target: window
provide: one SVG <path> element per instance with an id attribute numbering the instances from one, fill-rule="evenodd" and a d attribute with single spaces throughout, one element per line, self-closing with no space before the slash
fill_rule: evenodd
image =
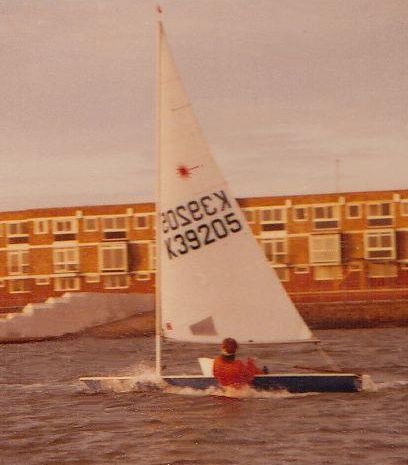
<path id="1" fill-rule="evenodd" d="M 0 223 L 0 236 L 3 236 L 4 234 L 4 224 L 2 223 Z"/>
<path id="2" fill-rule="evenodd" d="M 380 232 L 374 231 L 376 232 L 365 232 L 365 258 L 370 259 L 395 259 L 395 235 L 394 231 L 386 231 Z"/>
<path id="3" fill-rule="evenodd" d="M 138 215 L 134 215 L 134 229 L 144 229 L 148 228 L 148 215 L 142 214 L 136 214 Z"/>
<path id="4" fill-rule="evenodd" d="M 127 237 L 126 228 L 126 216 L 117 216 L 115 217 L 104 217 L 103 220 L 104 239 L 112 240 L 119 239 L 124 239 Z"/>
<path id="5" fill-rule="evenodd" d="M 77 223 L 75 219 L 55 219 L 57 220 L 53 220 L 53 233 L 56 234 L 75 234 L 77 231 Z"/>
<path id="6" fill-rule="evenodd" d="M 341 262 L 341 249 L 340 234 L 328 234 L 326 235 L 318 235 L 310 236 L 309 244 L 310 258 L 310 263 L 315 264 L 336 264 Z"/>
<path id="7" fill-rule="evenodd" d="M 50 282 L 50 278 L 48 277 L 43 277 L 39 278 L 36 278 L 35 283 L 37 285 L 49 285 Z"/>
<path id="8" fill-rule="evenodd" d="M 104 217 L 103 220 L 103 227 L 104 231 L 109 231 L 126 230 L 126 218 L 123 216 L 118 216 L 116 217 Z"/>
<path id="9" fill-rule="evenodd" d="M 25 293 L 30 292 L 29 280 L 25 279 L 16 279 L 14 280 L 10 280 L 9 283 L 9 292 L 12 293 Z"/>
<path id="10" fill-rule="evenodd" d="M 280 239 L 274 239 L 263 241 L 261 243 L 267 260 L 273 264 L 284 264 L 286 261 L 286 243 L 285 239 L 278 238 Z"/>
<path id="11" fill-rule="evenodd" d="M 28 224 L 25 220 L 24 222 L 20 221 L 21 222 L 16 222 L 8 223 L 7 226 L 7 235 L 10 237 L 23 236 L 27 236 L 28 234 Z"/>
<path id="12" fill-rule="evenodd" d="M 362 264 L 360 263 L 351 263 L 350 265 L 349 263 L 348 270 L 350 272 L 360 272 L 363 268 Z"/>
<path id="13" fill-rule="evenodd" d="M 289 276 L 288 269 L 285 267 L 278 267 L 274 269 L 278 277 L 281 281 L 289 281 Z"/>
<path id="14" fill-rule="evenodd" d="M 98 230 L 98 219 L 95 217 L 84 217 L 83 222 L 83 227 L 85 232 L 93 232 Z"/>
<path id="15" fill-rule="evenodd" d="M 127 251 L 126 244 L 112 244 L 106 245 L 106 244 L 101 247 L 101 269 L 103 272 L 116 271 L 127 271 Z"/>
<path id="16" fill-rule="evenodd" d="M 139 281 L 147 281 L 151 279 L 151 277 L 150 273 L 146 272 L 137 272 L 136 275 L 136 280 Z"/>
<path id="17" fill-rule="evenodd" d="M 293 220 L 296 221 L 306 221 L 308 218 L 308 211 L 307 207 L 294 207 L 293 210 Z"/>
<path id="18" fill-rule="evenodd" d="M 6 283 L 5 279 L 0 279 L 0 288 L 4 288 L 6 284 Z"/>
<path id="19" fill-rule="evenodd" d="M 48 220 L 40 220 L 36 219 L 38 220 L 34 220 L 34 233 L 37 234 L 47 234 L 48 232 Z"/>
<path id="20" fill-rule="evenodd" d="M 248 223 L 249 224 L 254 224 L 255 222 L 255 210 L 249 209 L 244 209 L 242 210 L 246 220 Z"/>
<path id="21" fill-rule="evenodd" d="M 397 277 L 398 273 L 397 266 L 391 263 L 370 263 L 368 269 L 368 276 L 371 278 L 384 278 Z"/>
<path id="22" fill-rule="evenodd" d="M 78 271 L 79 267 L 79 263 L 78 250 L 79 249 L 71 247 L 69 248 L 65 248 L 55 249 L 53 257 L 54 263 L 54 272 L 69 272 Z"/>
<path id="23" fill-rule="evenodd" d="M 403 216 L 408 216 L 408 200 L 402 200 L 400 204 L 400 214 Z"/>
<path id="24" fill-rule="evenodd" d="M 281 230 L 285 229 L 286 217 L 286 207 L 272 207 L 260 210 L 261 216 L 261 223 L 263 231 L 268 231 Z"/>
<path id="25" fill-rule="evenodd" d="M 150 270 L 155 270 L 156 268 L 156 262 L 157 258 L 156 253 L 156 245 L 154 242 L 150 242 L 149 245 L 149 262 Z"/>
<path id="26" fill-rule="evenodd" d="M 125 274 L 121 274 L 117 275 L 106 275 L 104 278 L 104 288 L 106 289 L 110 289 L 127 288 L 128 286 L 128 276 Z"/>
<path id="27" fill-rule="evenodd" d="M 340 266 L 316 266 L 314 269 L 314 279 L 317 280 L 337 280 L 342 279 L 342 267 Z"/>
<path id="28" fill-rule="evenodd" d="M 97 274 L 86 274 L 85 277 L 85 282 L 88 283 L 99 283 L 100 281 L 100 276 Z"/>
<path id="29" fill-rule="evenodd" d="M 348 204 L 346 208 L 346 215 L 348 219 L 362 218 L 361 217 L 361 205 L 359 204 Z"/>
<path id="30" fill-rule="evenodd" d="M 294 268 L 294 273 L 297 274 L 305 274 L 309 273 L 309 266 L 297 266 L 295 267 Z"/>
<path id="31" fill-rule="evenodd" d="M 79 278 L 77 277 L 58 277 L 54 279 L 54 289 L 57 291 L 75 291 L 80 289 L 80 285 Z"/>
<path id="32" fill-rule="evenodd" d="M 392 224 L 392 206 L 390 202 L 383 202 L 381 203 L 372 203 L 367 205 L 367 220 L 369 226 L 387 226 Z"/>
<path id="33" fill-rule="evenodd" d="M 313 207 L 313 213 L 314 229 L 331 229 L 339 227 L 339 212 L 338 205 L 327 205 L 323 206 L 317 206 Z"/>
<path id="34" fill-rule="evenodd" d="M 8 268 L 9 274 L 13 275 L 27 273 L 29 269 L 29 252 L 26 250 L 15 250 L 17 251 L 8 252 Z"/>

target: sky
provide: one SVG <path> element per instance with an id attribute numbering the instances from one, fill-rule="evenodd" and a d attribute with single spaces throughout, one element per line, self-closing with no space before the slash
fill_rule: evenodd
<path id="1" fill-rule="evenodd" d="M 190 99 L 213 153 L 237 197 L 408 188 L 408 2 L 404 0 L 181 0 L 162 0 L 163 18 L 169 42 Z M 43 207 L 127 203 L 155 200 L 155 77 L 156 23 L 155 1 L 141 0 L 0 0 L 0 186 L 0 211 Z"/>

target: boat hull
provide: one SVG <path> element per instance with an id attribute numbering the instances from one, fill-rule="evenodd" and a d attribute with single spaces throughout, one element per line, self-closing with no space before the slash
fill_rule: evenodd
<path id="1" fill-rule="evenodd" d="M 361 390 L 362 386 L 362 379 L 360 375 L 349 373 L 330 373 L 294 374 L 277 374 L 259 375 L 254 378 L 252 384 L 255 389 L 268 391 L 283 389 L 293 393 L 320 392 L 356 392 Z M 140 382 L 140 378 L 134 377 L 120 377 L 93 377 L 79 378 L 86 386 L 95 392 L 112 389 L 117 390 L 125 390 L 139 387 L 146 384 Z M 169 385 L 204 390 L 212 386 L 218 386 L 216 378 L 199 375 L 183 376 L 165 376 L 161 379 Z M 157 388 L 157 384 L 149 383 L 153 386 Z"/>
<path id="2" fill-rule="evenodd" d="M 305 374 L 279 374 L 259 375 L 255 377 L 252 384 L 256 390 L 276 390 L 283 389 L 293 393 L 318 392 L 356 392 L 362 389 L 362 385 L 361 376 L 350 373 L 345 374 L 341 373 L 321 373 Z M 162 379 L 170 385 L 189 387 L 196 389 L 205 389 L 211 386 L 217 386 L 216 378 L 200 376 L 195 377 L 187 376 L 166 376 Z"/>

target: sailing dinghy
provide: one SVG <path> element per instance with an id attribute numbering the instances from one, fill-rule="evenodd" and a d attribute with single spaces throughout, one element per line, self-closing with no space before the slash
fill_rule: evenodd
<path id="1" fill-rule="evenodd" d="M 156 208 L 157 220 L 156 237 L 157 251 L 156 302 L 156 374 L 165 382 L 172 385 L 203 389 L 218 385 L 212 374 L 203 375 L 161 376 L 161 338 L 177 341 L 220 344 L 225 337 L 234 337 L 240 344 L 312 342 L 316 340 L 285 291 L 275 272 L 268 263 L 214 159 L 200 129 L 174 62 L 161 20 L 158 24 L 157 137 L 157 156 L 158 174 Z M 264 390 L 282 388 L 292 392 L 348 392 L 360 390 L 361 376 L 351 373 L 329 371 L 320 373 L 278 373 L 255 376 L 253 388 Z M 138 377 L 86 377 L 80 379 L 93 390 L 98 390 L 112 383 L 126 385 Z"/>

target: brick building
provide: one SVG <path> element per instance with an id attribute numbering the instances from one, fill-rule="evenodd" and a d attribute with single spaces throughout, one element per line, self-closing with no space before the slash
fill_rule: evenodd
<path id="1" fill-rule="evenodd" d="M 368 300 L 395 300 L 408 298 L 408 190 L 273 197 L 247 198 L 239 201 L 254 234 L 287 290 L 296 303 Z M 20 307 L 30 302 L 38 302 L 67 291 L 153 292 L 155 274 L 154 203 L 139 203 L 126 205 L 36 209 L 21 211 L 0 213 L 0 308 Z"/>

